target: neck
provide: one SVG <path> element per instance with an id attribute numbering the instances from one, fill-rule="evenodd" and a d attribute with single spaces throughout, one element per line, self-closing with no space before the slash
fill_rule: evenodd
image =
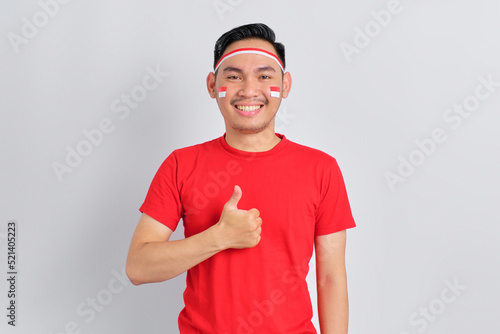
<path id="1" fill-rule="evenodd" d="M 256 133 L 242 133 L 238 131 L 231 129 L 231 131 L 227 131 L 226 134 L 225 139 L 229 146 L 239 150 L 250 152 L 261 152 L 268 151 L 275 147 L 281 140 L 274 132 L 274 128 L 272 131 L 264 131 Z"/>

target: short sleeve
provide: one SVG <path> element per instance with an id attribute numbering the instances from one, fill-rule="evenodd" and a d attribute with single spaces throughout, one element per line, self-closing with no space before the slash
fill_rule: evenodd
<path id="1" fill-rule="evenodd" d="M 177 159 L 174 152 L 167 157 L 158 170 L 153 179 L 144 202 L 139 210 L 165 225 L 172 230 L 176 229 L 182 214 L 182 208 L 177 182 L 178 166 Z"/>
<path id="2" fill-rule="evenodd" d="M 342 174 L 336 160 L 332 158 L 333 162 L 325 169 L 321 182 L 321 199 L 316 214 L 316 222 L 315 235 L 325 235 L 351 228 L 356 226 L 352 214 Z"/>

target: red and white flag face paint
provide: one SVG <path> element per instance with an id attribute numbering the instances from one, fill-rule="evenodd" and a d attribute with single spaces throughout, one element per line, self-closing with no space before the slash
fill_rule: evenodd
<path id="1" fill-rule="evenodd" d="M 272 98 L 273 97 L 279 98 L 280 96 L 280 87 L 274 86 L 270 86 L 270 92 L 271 90 L 270 94 Z"/>
<path id="2" fill-rule="evenodd" d="M 218 90 L 218 97 L 221 98 L 225 97 L 226 95 L 226 93 L 227 87 L 219 87 Z"/>

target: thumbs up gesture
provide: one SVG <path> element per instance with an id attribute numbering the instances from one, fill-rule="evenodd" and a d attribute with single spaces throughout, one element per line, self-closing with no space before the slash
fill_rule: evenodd
<path id="1" fill-rule="evenodd" d="M 238 209 L 237 205 L 242 196 L 242 191 L 240 187 L 236 185 L 233 193 L 231 197 L 225 204 L 219 221 L 216 225 L 218 228 L 218 238 L 222 245 L 223 249 L 234 248 L 239 249 L 255 247 L 261 240 L 261 231 L 262 219 L 259 217 L 260 213 L 257 209 L 243 210 Z"/>

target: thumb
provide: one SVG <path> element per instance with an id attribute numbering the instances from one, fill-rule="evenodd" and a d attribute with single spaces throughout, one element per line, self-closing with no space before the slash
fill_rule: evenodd
<path id="1" fill-rule="evenodd" d="M 237 205 L 242 196 L 242 192 L 241 188 L 237 185 L 235 185 L 233 194 L 226 204 L 229 207 L 233 209 L 237 209 Z"/>

